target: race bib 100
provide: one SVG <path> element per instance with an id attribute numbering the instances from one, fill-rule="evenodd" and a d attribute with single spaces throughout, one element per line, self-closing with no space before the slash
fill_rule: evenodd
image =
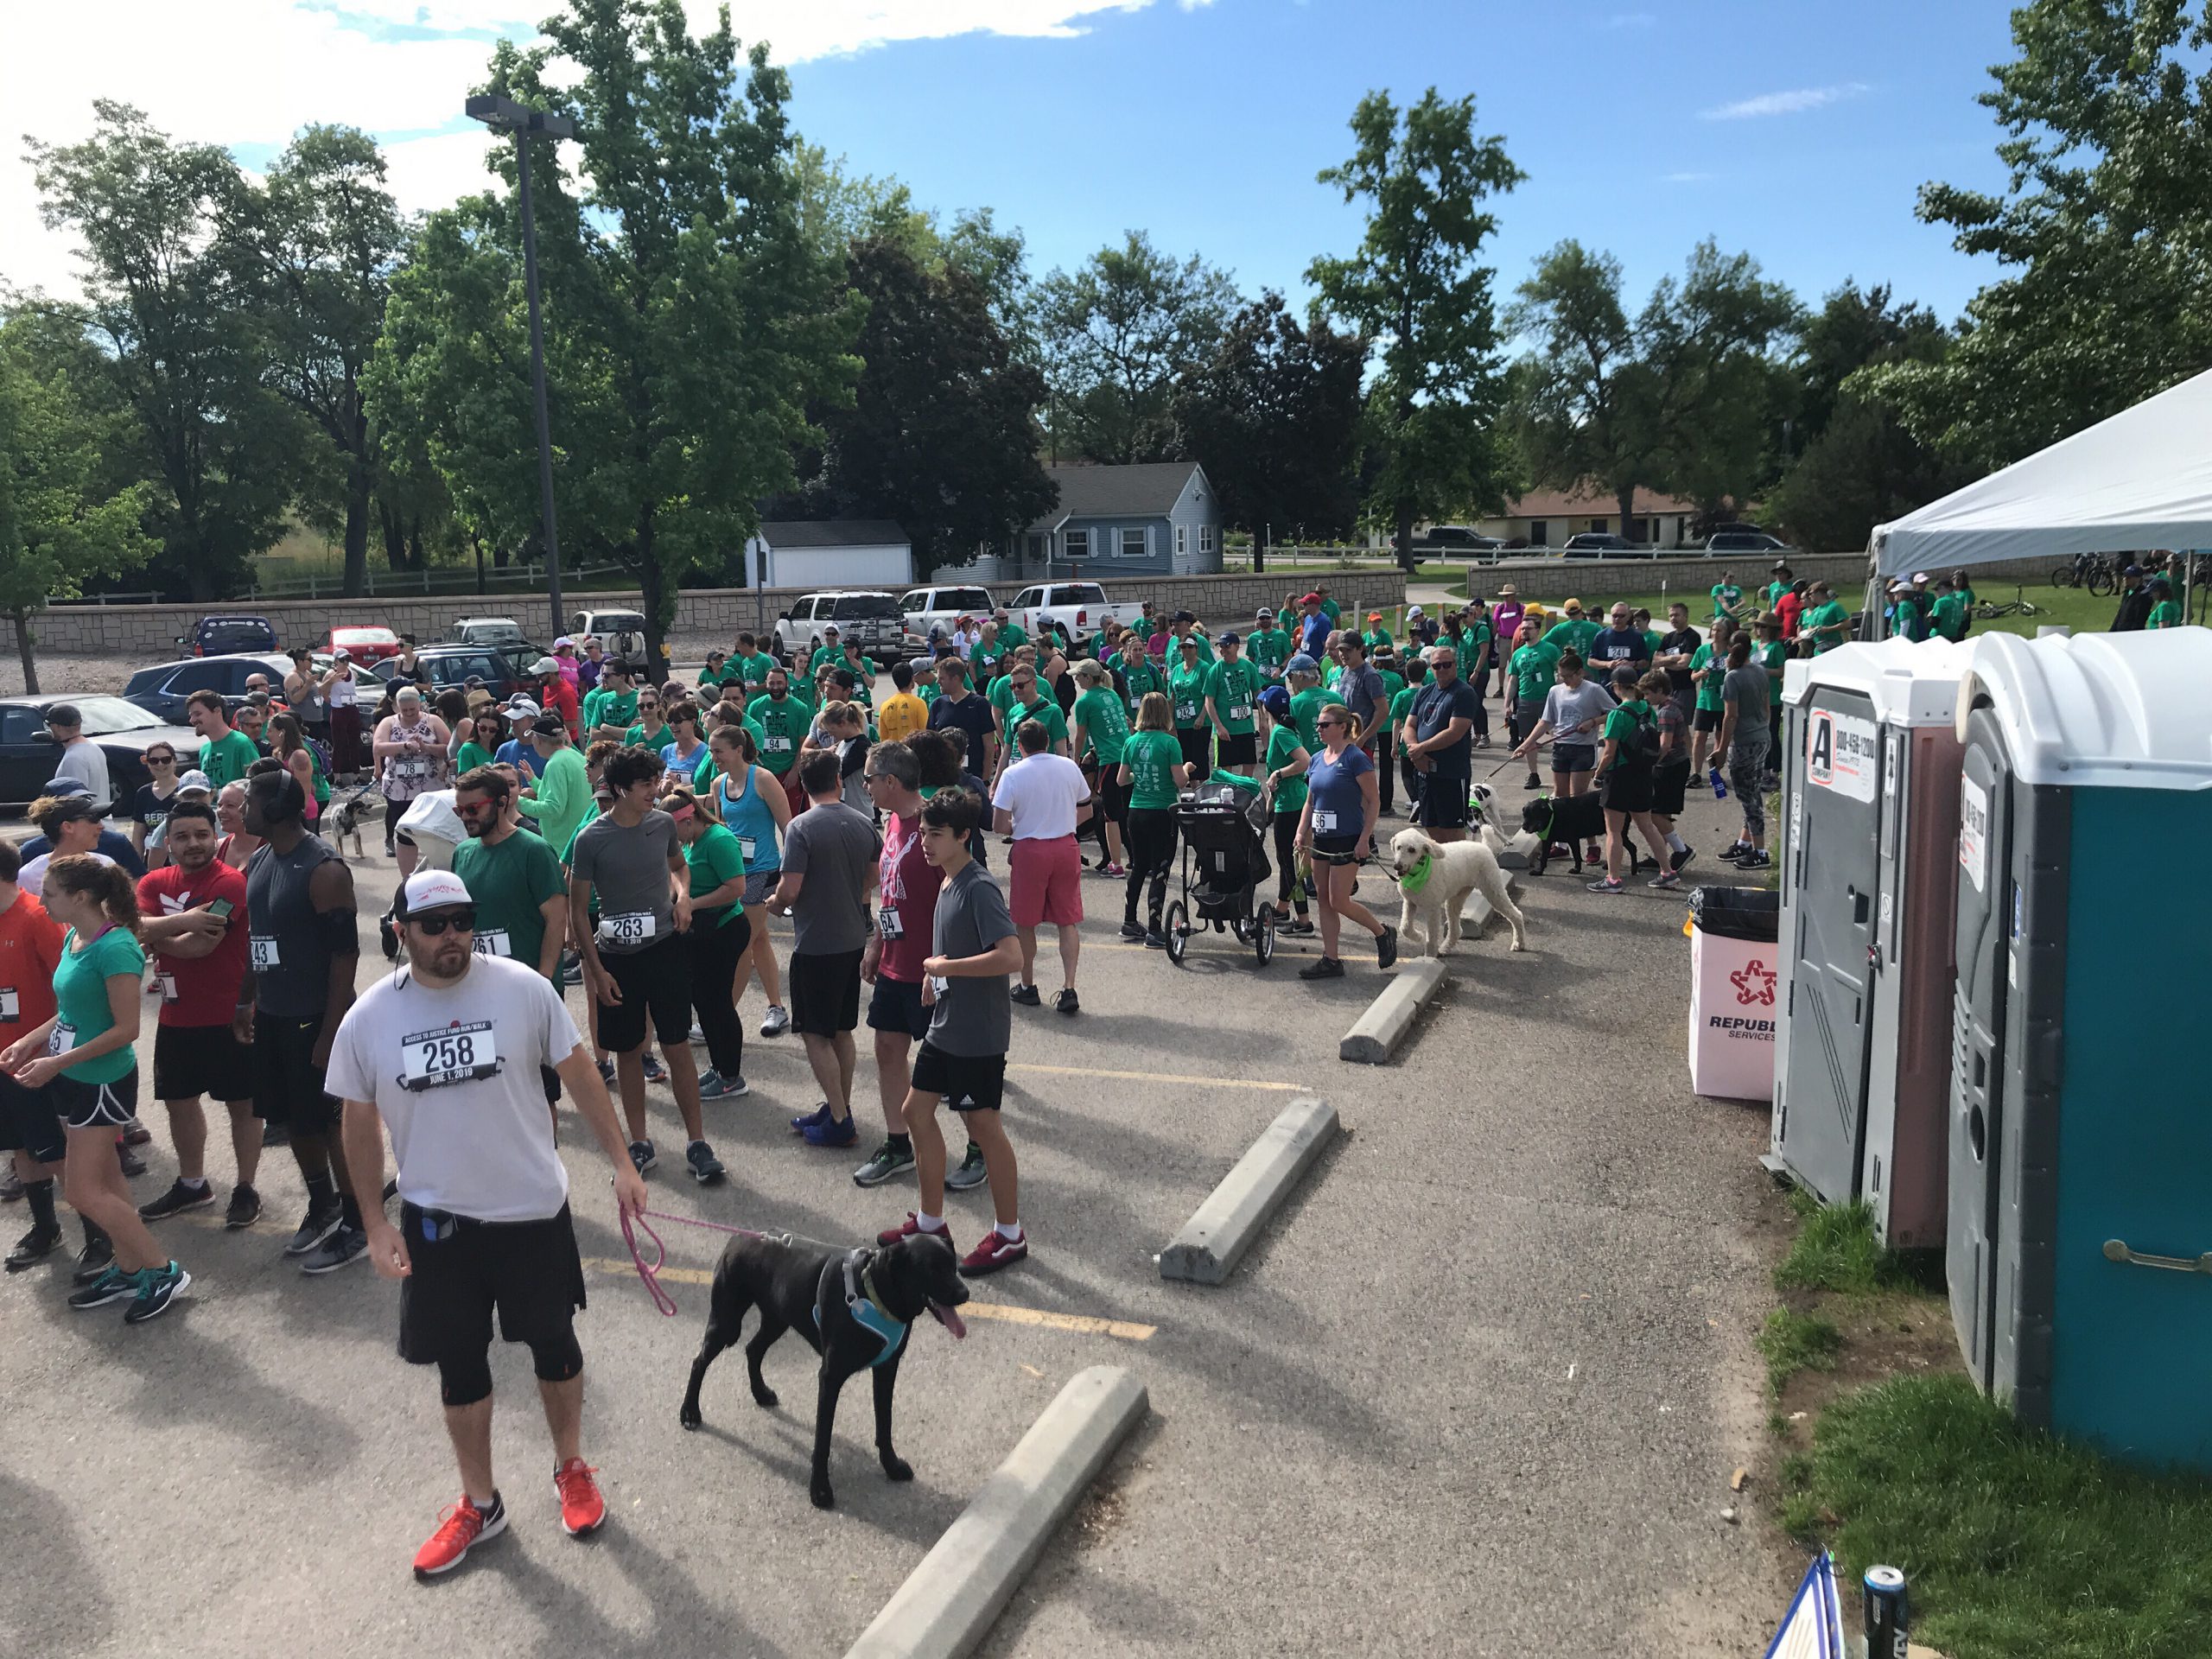
<path id="1" fill-rule="evenodd" d="M 250 939 L 250 961 L 251 970 L 257 974 L 270 972 L 281 966 L 281 957 L 277 942 L 272 936 L 251 936 Z"/>
<path id="2" fill-rule="evenodd" d="M 634 945 L 645 944 L 654 937 L 657 931 L 657 923 L 654 912 L 626 912 L 604 918 L 598 931 L 600 941 L 618 944 Z"/>
<path id="3" fill-rule="evenodd" d="M 412 1092 L 497 1075 L 500 1068 L 488 1021 L 477 1021 L 410 1035 L 402 1039 L 400 1084 Z"/>

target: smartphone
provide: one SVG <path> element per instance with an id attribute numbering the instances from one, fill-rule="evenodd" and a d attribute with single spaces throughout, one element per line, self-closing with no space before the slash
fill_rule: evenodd
<path id="1" fill-rule="evenodd" d="M 221 919 L 226 919 L 231 916 L 233 908 L 232 902 L 226 899 L 219 899 L 211 902 L 207 907 L 209 913 Z"/>

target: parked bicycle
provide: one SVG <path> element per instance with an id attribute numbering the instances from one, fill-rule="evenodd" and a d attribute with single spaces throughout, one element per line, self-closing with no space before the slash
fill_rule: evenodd
<path id="1" fill-rule="evenodd" d="M 2082 553 L 2053 570 L 2050 581 L 2053 587 L 2085 588 L 2094 595 L 2107 595 L 2118 588 L 2124 565 L 2112 556 L 2101 553 Z"/>
<path id="2" fill-rule="evenodd" d="M 1988 621 L 2015 615 L 2033 616 L 2046 613 L 2046 607 L 2038 607 L 2024 599 L 2023 588 L 2016 585 L 2016 600 L 2009 602 L 1982 601 L 1974 606 L 1974 615 L 1977 620 Z M 2091 588 L 2093 593 L 2110 590 Z"/>

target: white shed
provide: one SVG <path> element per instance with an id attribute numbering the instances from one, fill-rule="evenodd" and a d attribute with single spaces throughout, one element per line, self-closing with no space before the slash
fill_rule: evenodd
<path id="1" fill-rule="evenodd" d="M 910 541 L 899 525 L 888 520 L 834 519 L 830 520 L 764 522 L 747 544 L 747 569 L 753 584 L 759 588 L 903 588 L 915 581 Z"/>

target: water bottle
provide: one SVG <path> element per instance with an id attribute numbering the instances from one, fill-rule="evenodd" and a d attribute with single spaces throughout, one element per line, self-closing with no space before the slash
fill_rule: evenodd
<path id="1" fill-rule="evenodd" d="M 1728 790 L 1717 765 L 1711 769 L 1708 778 L 1715 800 L 1725 800 L 1728 795 Z"/>

